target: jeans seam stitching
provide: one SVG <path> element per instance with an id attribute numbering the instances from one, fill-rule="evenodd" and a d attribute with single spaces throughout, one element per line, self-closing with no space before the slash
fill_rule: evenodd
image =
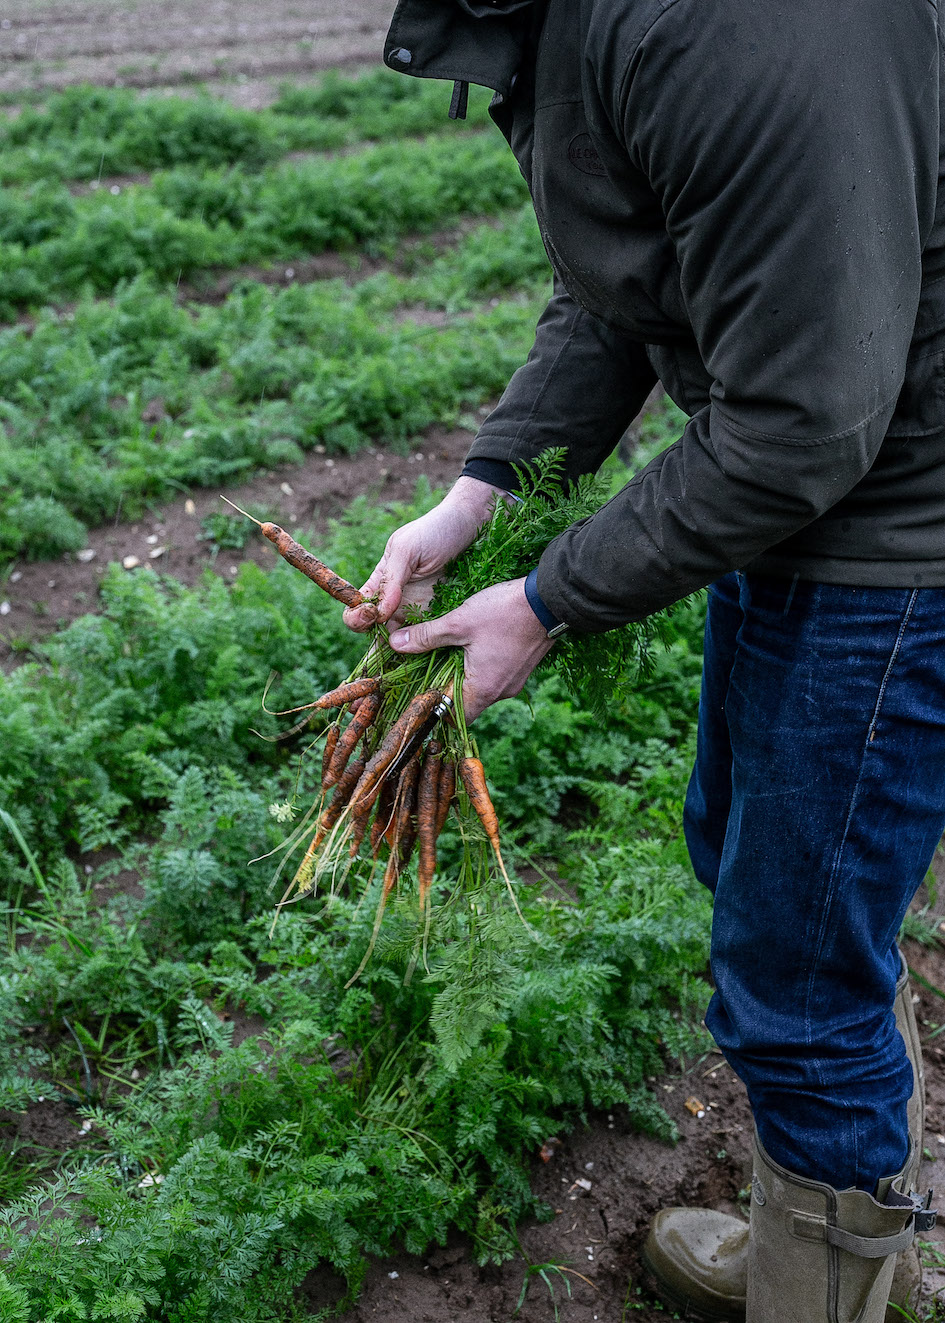
<path id="1" fill-rule="evenodd" d="M 873 713 L 863 746 L 856 781 L 852 790 L 840 842 L 828 880 L 814 958 L 808 981 L 805 1009 L 805 1024 L 807 1040 L 810 1045 L 810 1014 L 815 976 L 818 968 L 835 888 L 835 880 L 841 864 L 861 786 L 866 755 L 879 718 L 891 673 L 900 653 L 904 635 L 913 614 L 919 590 L 913 589 L 901 621 L 897 637 L 882 679 Z"/>
<path id="2" fill-rule="evenodd" d="M 878 697 L 867 735 L 866 744 L 870 742 L 875 732 L 889 680 L 900 652 L 904 635 L 912 616 L 918 595 L 918 589 L 913 589 L 899 630 L 894 648 L 882 680 Z"/>

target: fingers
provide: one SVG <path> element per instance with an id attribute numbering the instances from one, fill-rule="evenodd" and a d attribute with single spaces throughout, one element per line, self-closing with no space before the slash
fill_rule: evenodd
<path id="1" fill-rule="evenodd" d="M 390 636 L 390 643 L 395 651 L 410 654 L 423 653 L 442 646 L 463 646 L 467 640 L 466 632 L 462 627 L 462 619 L 457 620 L 462 608 L 433 620 L 411 625 L 396 631 Z"/>
<path id="2" fill-rule="evenodd" d="M 364 602 L 359 606 L 352 608 L 346 608 L 343 613 L 343 623 L 354 632 L 365 632 L 371 629 L 376 622 L 378 615 L 377 606 L 372 602 Z"/>
<path id="3" fill-rule="evenodd" d="M 396 612 L 402 601 L 404 588 L 413 575 L 417 564 L 417 557 L 414 547 L 404 547 L 395 537 L 391 541 L 379 568 L 381 572 L 379 585 L 378 616 L 382 621 L 386 621 Z"/>

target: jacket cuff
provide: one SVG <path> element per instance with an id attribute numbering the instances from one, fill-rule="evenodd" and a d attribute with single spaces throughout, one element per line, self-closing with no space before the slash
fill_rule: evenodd
<path id="1" fill-rule="evenodd" d="M 460 476 L 469 476 L 511 493 L 518 492 L 521 484 L 519 476 L 512 464 L 506 461 L 481 457 L 467 459 Z"/>
<path id="2" fill-rule="evenodd" d="M 526 578 L 524 586 L 525 595 L 529 605 L 544 628 L 549 631 L 559 626 L 562 622 L 551 610 L 544 601 L 539 593 L 537 586 L 537 568 L 532 570 Z"/>

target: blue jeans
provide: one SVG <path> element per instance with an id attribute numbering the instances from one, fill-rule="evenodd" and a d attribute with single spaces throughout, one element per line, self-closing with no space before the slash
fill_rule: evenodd
<path id="1" fill-rule="evenodd" d="M 711 964 L 715 987 L 706 1022 L 722 1052 L 746 1085 L 760 1138 L 770 1155 L 790 1171 L 835 1186 L 873 1191 L 879 1179 L 901 1170 L 908 1152 L 907 1106 L 913 1075 L 892 1011 L 900 966 L 895 943 L 901 921 L 945 830 L 945 589 L 856 588 L 733 573 L 710 588 L 697 757 L 685 807 L 686 838 L 696 874 L 715 896 Z"/>

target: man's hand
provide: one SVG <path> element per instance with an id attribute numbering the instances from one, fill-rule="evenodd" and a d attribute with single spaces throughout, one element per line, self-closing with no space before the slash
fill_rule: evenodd
<path id="1" fill-rule="evenodd" d="M 422 653 L 440 646 L 463 646 L 465 653 L 464 705 L 467 721 L 473 721 L 484 709 L 500 699 L 517 695 L 530 674 L 553 645 L 527 601 L 524 590 L 525 578 L 494 585 L 470 597 L 461 606 L 439 618 L 396 631 L 390 638 L 391 646 L 400 653 Z"/>
<path id="2" fill-rule="evenodd" d="M 432 598 L 435 585 L 446 564 L 471 544 L 480 526 L 490 517 L 496 497 L 502 495 L 499 489 L 472 477 L 460 477 L 442 502 L 428 513 L 396 530 L 390 537 L 381 560 L 361 590 L 365 597 L 378 595 L 378 601 L 345 610 L 343 620 L 349 628 L 358 632 L 368 631 L 377 621 L 399 623 L 403 621 L 403 605 L 410 603 L 425 607 Z"/>

